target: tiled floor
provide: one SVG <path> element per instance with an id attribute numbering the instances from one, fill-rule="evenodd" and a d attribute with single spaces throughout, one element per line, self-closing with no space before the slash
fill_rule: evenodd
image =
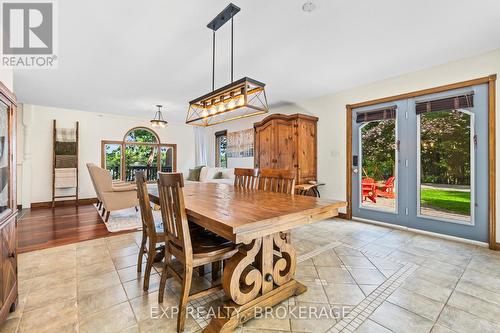
<path id="1" fill-rule="evenodd" d="M 263 318 L 251 320 L 237 331 L 242 332 L 429 332 L 500 332 L 500 254 L 486 249 L 372 225 L 338 220 L 328 220 L 301 228 L 293 232 L 293 241 L 299 253 L 297 279 L 308 286 L 307 292 L 276 307 Z M 148 293 L 142 292 L 142 278 L 136 275 L 139 234 L 133 233 L 88 241 L 19 255 L 19 306 L 0 330 L 0 332 L 176 332 L 176 317 L 168 318 L 159 310 L 157 300 L 159 281 L 158 268 L 151 277 L 151 285 Z M 187 321 L 186 331 L 199 332 L 205 324 L 204 310 L 208 313 L 220 300 L 214 295 L 191 304 L 197 309 Z M 163 307 L 176 306 L 179 292 L 179 284 L 169 279 Z M 210 286 L 209 274 L 195 278 L 193 288 L 200 290 Z"/>

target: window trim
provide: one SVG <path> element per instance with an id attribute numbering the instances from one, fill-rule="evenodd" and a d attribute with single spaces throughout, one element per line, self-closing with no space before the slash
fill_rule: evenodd
<path id="1" fill-rule="evenodd" d="M 173 148 L 173 160 L 172 171 L 177 173 L 177 144 L 165 143 L 161 142 L 157 133 L 151 129 L 143 126 L 137 126 L 139 127 L 134 127 L 128 130 L 125 134 L 122 141 L 112 140 L 101 140 L 101 167 L 106 170 L 106 158 L 105 149 L 106 145 L 112 144 L 121 146 L 121 157 L 120 180 L 125 181 L 126 168 L 125 163 L 125 147 L 128 145 L 144 145 L 153 147 L 158 149 L 158 154 L 162 153 L 161 152 L 161 148 Z M 132 130 L 143 129 L 149 131 L 154 134 L 157 139 L 157 143 L 137 142 L 126 141 L 127 136 Z M 161 170 L 161 155 L 157 160 L 157 166 L 158 170 Z"/>
<path id="2" fill-rule="evenodd" d="M 227 141 L 227 130 L 223 130 L 221 131 L 215 132 L 215 166 L 217 167 L 221 167 L 220 155 L 220 151 L 218 143 L 218 139 L 221 137 L 225 136 L 226 138 L 226 143 Z M 227 169 L 227 156 L 226 159 L 226 166 L 225 166 Z"/>

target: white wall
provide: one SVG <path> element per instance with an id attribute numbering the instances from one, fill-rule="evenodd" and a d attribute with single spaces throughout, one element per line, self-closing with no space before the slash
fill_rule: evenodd
<path id="1" fill-rule="evenodd" d="M 51 201 L 52 191 L 52 134 L 53 120 L 57 119 L 58 127 L 72 127 L 77 120 L 80 127 L 79 162 L 80 198 L 92 198 L 96 196 L 88 174 L 86 163 L 92 162 L 100 166 L 101 160 L 101 140 L 116 140 L 121 141 L 128 130 L 133 127 L 140 126 L 150 127 L 149 120 L 105 114 L 33 105 L 23 105 L 24 112 L 29 109 L 33 114 L 30 138 L 32 164 L 31 191 L 31 202 L 44 202 Z M 173 124 L 169 123 L 166 128 L 160 129 L 154 128 L 163 143 L 177 144 L 177 171 L 186 173 L 194 164 L 194 134 L 192 126 L 181 124 Z M 20 151 L 19 160 L 24 155 Z"/>
<path id="2" fill-rule="evenodd" d="M 416 72 L 407 74 L 328 95 L 284 107 L 274 108 L 272 112 L 289 114 L 299 112 L 319 116 L 318 129 L 318 178 L 327 184 L 321 188 L 322 197 L 346 200 L 346 105 L 448 84 L 500 73 L 500 49 L 488 53 L 452 62 Z M 220 125 L 214 130 L 226 129 L 231 131 L 243 128 L 250 128 L 252 123 L 259 120 L 257 117 L 234 122 Z M 213 133 L 208 132 L 208 155 L 207 159 L 213 163 L 214 157 L 214 148 Z M 500 140 L 500 116 L 496 116 L 497 141 Z M 500 218 L 497 217 L 497 240 L 500 241 Z M 500 81 L 496 87 L 497 100 L 500 100 Z M 497 195 L 497 204 L 496 210 L 500 212 L 500 195 Z M 497 144 L 497 157 L 500 158 L 500 144 Z M 500 177 L 497 177 L 497 188 L 500 192 Z M 500 174 L 500 163 L 497 162 L 497 174 Z M 500 103 L 497 102 L 497 115 L 500 108 Z M 351 70 L 356 71 L 356 67 Z"/>
<path id="3" fill-rule="evenodd" d="M 0 68 L 0 81 L 11 91 L 13 91 L 13 70 L 10 68 Z"/>

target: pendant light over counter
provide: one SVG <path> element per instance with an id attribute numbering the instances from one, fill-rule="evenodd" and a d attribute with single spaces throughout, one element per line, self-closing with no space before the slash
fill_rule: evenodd
<path id="1" fill-rule="evenodd" d="M 200 126 L 209 126 L 233 120 L 252 116 L 265 113 L 269 111 L 265 90 L 265 84 L 256 80 L 246 77 L 233 82 L 233 31 L 234 15 L 240 11 L 240 8 L 231 3 L 206 26 L 213 31 L 212 56 L 212 91 L 189 102 L 189 106 L 186 120 L 186 124 L 190 124 Z M 215 90 L 215 39 L 216 31 L 228 21 L 231 21 L 231 83 Z"/>
<path id="2" fill-rule="evenodd" d="M 162 128 L 166 126 L 168 122 L 165 120 L 164 119 L 161 111 L 162 105 L 156 105 L 156 106 L 158 109 L 155 114 L 154 118 L 150 121 L 153 127 L 160 127 Z"/>

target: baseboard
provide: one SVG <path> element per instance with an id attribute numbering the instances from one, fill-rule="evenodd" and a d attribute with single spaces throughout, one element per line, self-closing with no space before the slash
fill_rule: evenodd
<path id="1" fill-rule="evenodd" d="M 337 217 L 341 219 L 346 219 L 347 221 L 348 217 L 347 219 L 347 214 L 345 213 L 339 212 Z"/>
<path id="2" fill-rule="evenodd" d="M 76 205 L 76 200 L 72 199 L 73 200 L 65 200 L 55 201 L 55 207 L 73 206 Z M 39 208 L 52 208 L 52 201 L 47 201 L 49 202 L 43 202 L 31 203 L 31 207 L 32 209 Z M 97 198 L 84 198 L 78 200 L 78 205 L 84 205 L 93 204 L 97 203 Z"/>
<path id="3" fill-rule="evenodd" d="M 366 219 L 354 217 L 352 220 L 360 222 L 366 223 L 388 227 L 394 229 L 403 230 L 425 235 L 443 239 L 464 243 L 484 247 L 489 247 L 489 244 L 485 242 L 476 241 L 458 237 L 446 235 L 441 234 L 417 229 L 411 228 L 373 220 Z M 497 243 L 498 247 L 500 244 Z"/>

